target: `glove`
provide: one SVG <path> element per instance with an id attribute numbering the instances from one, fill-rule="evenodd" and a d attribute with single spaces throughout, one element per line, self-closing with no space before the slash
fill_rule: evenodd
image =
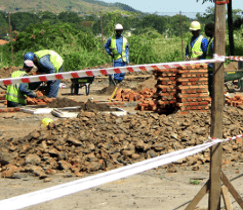
<path id="1" fill-rule="evenodd" d="M 114 57 L 114 53 L 112 51 L 110 54 L 112 58 Z"/>

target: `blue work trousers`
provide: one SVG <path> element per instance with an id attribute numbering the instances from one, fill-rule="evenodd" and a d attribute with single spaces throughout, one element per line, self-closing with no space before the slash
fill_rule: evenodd
<path id="1" fill-rule="evenodd" d="M 109 83 L 111 86 L 112 84 L 113 86 L 112 77 L 116 83 L 120 83 L 123 79 L 124 81 L 125 75 L 125 73 L 121 73 L 119 74 L 115 74 L 109 75 Z M 124 62 L 114 62 L 113 67 L 121 67 L 126 66 L 126 63 Z"/>
<path id="2" fill-rule="evenodd" d="M 53 65 L 50 60 L 50 56 L 48 55 L 41 57 L 39 61 L 41 71 L 46 73 L 47 74 L 51 74 L 56 73 L 55 69 Z M 60 84 L 60 80 L 52 80 L 47 82 L 47 96 L 50 98 L 56 98 L 58 94 Z M 63 70 L 63 66 L 61 66 L 58 72 L 62 72 Z"/>

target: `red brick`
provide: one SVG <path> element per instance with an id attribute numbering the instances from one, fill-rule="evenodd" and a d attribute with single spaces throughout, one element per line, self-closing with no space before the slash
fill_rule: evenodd
<path id="1" fill-rule="evenodd" d="M 192 90 L 192 93 L 195 94 L 196 92 L 196 90 Z"/>
<path id="2" fill-rule="evenodd" d="M 191 107 L 187 106 L 189 107 L 186 107 L 186 110 L 191 110 Z"/>
<path id="3" fill-rule="evenodd" d="M 194 82 L 195 81 L 199 81 L 199 78 L 192 78 L 190 79 L 189 80 L 189 81 Z"/>
<path id="4" fill-rule="evenodd" d="M 208 105 L 208 102 L 201 102 L 198 104 L 203 105 Z"/>
<path id="5" fill-rule="evenodd" d="M 198 93 L 202 93 L 202 90 L 199 89 L 195 91 Z"/>
<path id="6" fill-rule="evenodd" d="M 8 109 L 5 109 L 2 111 L 7 112 L 8 112 Z"/>
<path id="7" fill-rule="evenodd" d="M 198 84 L 195 82 L 190 83 L 193 85 L 194 85 Z"/>

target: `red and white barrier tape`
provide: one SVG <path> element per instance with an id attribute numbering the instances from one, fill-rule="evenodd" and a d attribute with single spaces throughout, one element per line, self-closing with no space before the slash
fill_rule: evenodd
<path id="1" fill-rule="evenodd" d="M 243 134 L 239 134 L 241 135 L 237 135 L 235 136 L 230 138 L 224 139 L 213 138 L 209 137 L 209 140 L 216 141 L 214 140 L 219 140 L 223 142 L 226 141 L 237 140 L 235 139 L 242 138 L 243 136 Z"/>
<path id="2" fill-rule="evenodd" d="M 214 59 L 227 59 L 237 61 L 243 61 L 243 56 L 223 56 L 216 54 L 214 54 Z"/>
<path id="3" fill-rule="evenodd" d="M 92 176 L 75 181 L 45 189 L 3 200 L 0 201 L 0 209 L 9 210 L 14 210 L 21 209 L 59 198 L 89 189 L 110 182 L 115 181 L 119 179 L 124 178 L 161 166 L 165 165 L 196 154 L 219 143 L 224 142 L 220 140 L 214 140 L 203 144 L 169 153 L 158 157 L 153 158 L 130 165 L 126 166 L 103 173 Z"/>
<path id="4" fill-rule="evenodd" d="M 175 68 L 183 66 L 186 66 L 198 64 L 204 64 L 218 62 L 224 62 L 222 57 L 218 57 L 217 59 L 203 60 L 194 61 L 172 62 L 168 63 L 148 64 L 142 65 L 128 66 L 116 68 L 115 67 L 111 68 L 103 69 L 81 70 L 77 71 L 64 72 L 58 73 L 32 76 L 13 78 L 8 78 L 0 79 L 0 85 L 9 85 L 13 84 L 24 83 L 41 82 L 53 80 L 68 79 L 76 78 L 89 77 L 114 74 L 121 73 L 137 72 L 144 71 L 150 71 L 160 69 L 164 69 Z"/>

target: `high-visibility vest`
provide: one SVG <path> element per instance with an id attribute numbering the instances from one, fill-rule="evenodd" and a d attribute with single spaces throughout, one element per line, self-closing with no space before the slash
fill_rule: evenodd
<path id="1" fill-rule="evenodd" d="M 53 65 L 55 69 L 55 71 L 57 74 L 60 68 L 63 64 L 63 60 L 61 56 L 57 53 L 55 51 L 49 50 L 41 50 L 34 53 L 36 56 L 37 54 L 38 60 L 44 56 L 49 55 L 50 55 L 50 60 Z"/>
<path id="2" fill-rule="evenodd" d="M 126 38 L 124 36 L 123 39 L 122 50 L 122 54 L 119 54 L 117 50 L 116 41 L 116 37 L 112 37 L 111 40 L 110 49 L 114 54 L 114 60 L 116 60 L 122 58 L 123 62 L 127 62 L 126 55 L 126 50 L 125 52 L 127 43 L 128 42 Z"/>
<path id="3" fill-rule="evenodd" d="M 195 58 L 200 56 L 203 55 L 203 51 L 201 49 L 201 44 L 204 37 L 201 35 L 200 35 L 197 40 L 194 44 L 193 48 L 192 46 L 191 48 L 191 39 L 188 40 L 188 46 L 189 54 L 189 58 Z"/>
<path id="4" fill-rule="evenodd" d="M 211 47 L 214 40 L 214 38 L 212 38 L 209 43 L 207 48 L 206 59 L 212 59 L 213 57 L 213 52 L 211 51 Z"/>
<path id="5" fill-rule="evenodd" d="M 22 94 L 19 89 L 20 85 L 21 84 L 12 84 L 7 86 L 6 95 L 6 100 L 17 103 L 25 105 L 26 103 L 26 95 Z M 27 72 L 19 70 L 14 72 L 13 72 L 11 76 L 11 78 L 14 78 L 21 77 L 27 74 L 25 73 Z"/>

